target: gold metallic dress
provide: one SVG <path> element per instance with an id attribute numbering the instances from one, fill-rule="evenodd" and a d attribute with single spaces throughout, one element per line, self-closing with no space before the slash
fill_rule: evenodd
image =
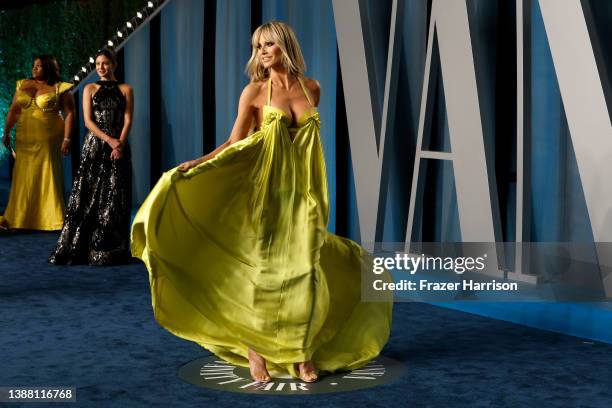
<path id="1" fill-rule="evenodd" d="M 22 108 L 16 127 L 16 155 L 8 203 L 3 217 L 0 217 L 0 223 L 3 227 L 40 230 L 58 230 L 62 228 L 64 217 L 63 181 L 61 151 L 61 145 L 64 134 L 64 122 L 59 112 L 61 94 L 71 89 L 73 84 L 60 82 L 55 85 L 55 91 L 32 97 L 20 89 L 24 80 L 18 80 L 16 88 L 17 102 Z"/>
<path id="2" fill-rule="evenodd" d="M 369 255 L 356 243 L 328 232 L 328 196 L 324 158 L 319 136 L 319 115 L 314 107 L 298 119 L 294 139 L 290 135 L 291 115 L 270 105 L 270 82 L 268 82 L 268 102 L 260 130 L 226 148 L 213 158 L 184 173 L 172 169 L 163 175 L 137 213 L 132 228 L 132 255 L 143 260 L 149 271 L 154 315 L 159 324 L 177 336 L 196 342 L 226 361 L 248 367 L 247 348 L 251 348 L 265 358 L 271 371 L 289 373 L 296 378 L 295 363 L 312 359 L 319 369 L 330 372 L 360 367 L 379 354 L 389 337 L 392 302 L 368 303 L 360 302 L 361 269 Z"/>

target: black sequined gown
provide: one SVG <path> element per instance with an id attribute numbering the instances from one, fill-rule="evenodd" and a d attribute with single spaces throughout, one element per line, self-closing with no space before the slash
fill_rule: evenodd
<path id="1" fill-rule="evenodd" d="M 104 265 L 126 263 L 130 260 L 129 241 L 130 214 L 131 208 L 131 165 L 129 144 L 123 147 L 123 158 L 115 161 L 110 159 L 111 147 L 89 131 L 83 145 L 78 172 L 73 184 L 63 227 L 56 248 L 49 258 L 49 262 L 57 264 L 81 264 Z M 92 98 L 93 119 L 97 126 L 108 135 L 118 138 L 123 127 L 126 101 L 116 81 L 97 81 L 100 86 Z"/>

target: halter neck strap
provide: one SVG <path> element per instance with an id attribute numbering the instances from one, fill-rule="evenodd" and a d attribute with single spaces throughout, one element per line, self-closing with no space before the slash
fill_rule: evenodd
<path id="1" fill-rule="evenodd" d="M 267 105 L 270 105 L 271 103 L 271 75 L 268 80 L 267 89 Z"/>
<path id="2" fill-rule="evenodd" d="M 304 94 L 310 105 L 314 107 L 314 105 L 309 95 L 309 93 L 305 86 L 301 77 L 298 77 L 298 80 L 304 93 Z"/>
<path id="3" fill-rule="evenodd" d="M 306 98 L 310 105 L 314 107 L 314 105 L 311 99 L 308 91 L 304 84 L 302 79 L 301 77 L 297 77 L 298 80 Z M 269 77 L 267 87 L 267 105 L 271 105 L 271 98 L 272 86 L 271 77 Z"/>

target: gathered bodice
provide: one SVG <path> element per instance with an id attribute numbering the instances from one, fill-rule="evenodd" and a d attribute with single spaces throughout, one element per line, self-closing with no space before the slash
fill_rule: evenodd
<path id="1" fill-rule="evenodd" d="M 272 83 L 270 78 L 268 79 L 267 100 L 267 104 L 263 106 L 263 115 L 262 130 L 267 129 L 273 123 L 277 121 L 289 133 L 294 133 L 293 139 L 289 136 L 290 141 L 293 142 L 299 137 L 302 130 L 306 129 L 308 124 L 315 123 L 315 132 L 318 132 L 320 127 L 320 116 L 310 97 L 302 80 L 299 76 L 298 80 L 306 98 L 312 109 L 305 112 L 296 119 L 296 126 L 292 128 L 292 115 L 285 111 L 284 109 L 272 106 L 271 101 Z"/>
<path id="2" fill-rule="evenodd" d="M 264 129 L 270 125 L 274 121 L 278 120 L 286 128 L 288 132 L 298 132 L 303 129 L 305 125 L 312 121 L 316 124 L 316 128 L 320 129 L 320 117 L 316 108 L 306 112 L 299 117 L 296 122 L 297 126 L 295 127 L 291 127 L 292 117 L 282 109 L 269 105 L 264 105 L 263 110 L 263 116 L 262 129 Z"/>
<path id="3" fill-rule="evenodd" d="M 16 90 L 17 96 L 16 98 L 17 102 L 22 109 L 28 109 L 32 108 L 44 113 L 50 112 L 55 113 L 59 112 L 60 108 L 60 98 L 63 93 L 71 89 L 73 85 L 69 83 L 59 82 L 55 85 L 55 90 L 52 92 L 48 92 L 38 95 L 32 96 L 21 89 L 22 85 L 25 80 L 19 80 L 17 83 Z"/>
<path id="4" fill-rule="evenodd" d="M 97 81 L 96 83 L 101 86 L 95 93 L 92 98 L 92 108 L 93 120 L 100 129 L 112 137 L 119 138 L 124 122 L 124 116 L 126 104 L 125 97 L 119 88 L 118 81 Z"/>

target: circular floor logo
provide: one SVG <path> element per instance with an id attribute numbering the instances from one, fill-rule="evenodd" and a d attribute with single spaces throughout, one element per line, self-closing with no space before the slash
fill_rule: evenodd
<path id="1" fill-rule="evenodd" d="M 248 368 L 233 365 L 221 360 L 214 356 L 209 356 L 189 362 L 180 368 L 178 374 L 181 379 L 198 386 L 231 392 L 276 395 L 299 395 L 327 393 L 356 390 L 376 386 L 387 383 L 403 375 L 405 370 L 404 366 L 397 361 L 383 356 L 379 356 L 362 368 L 347 372 L 324 375 L 316 383 L 305 383 L 286 374 L 271 373 L 273 380 L 267 383 L 256 382 L 251 379 Z"/>

